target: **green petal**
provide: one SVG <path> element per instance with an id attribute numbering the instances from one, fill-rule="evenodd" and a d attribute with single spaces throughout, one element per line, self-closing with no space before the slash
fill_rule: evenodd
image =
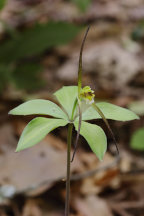
<path id="1" fill-rule="evenodd" d="M 22 134 L 18 143 L 18 145 L 16 151 L 17 152 L 30 147 L 38 143 L 51 131 L 60 126 L 65 126 L 68 122 L 68 121 L 61 119 L 53 119 L 41 117 L 37 117 L 28 123 L 28 124 L 25 128 Z"/>
<path id="2" fill-rule="evenodd" d="M 54 93 L 54 94 L 59 102 L 67 113 L 70 119 L 71 117 L 72 111 L 75 100 L 77 98 L 78 94 L 78 87 L 76 86 L 65 86 L 63 87 L 59 90 Z"/>
<path id="3" fill-rule="evenodd" d="M 139 129 L 132 135 L 132 136 L 130 144 L 131 148 L 136 150 L 143 151 L 144 151 L 144 127 Z"/>
<path id="4" fill-rule="evenodd" d="M 133 112 L 129 110 L 112 104 L 105 102 L 98 102 L 100 103 L 96 103 L 96 104 L 101 110 L 107 119 L 109 119 L 121 121 L 127 121 L 137 119 L 139 119 L 139 117 Z M 84 112 L 82 116 L 82 120 L 88 120 L 97 119 L 101 118 L 99 114 L 97 112 L 93 107 L 90 107 Z"/>
<path id="5" fill-rule="evenodd" d="M 32 115 L 36 114 L 47 115 L 54 116 L 52 117 L 67 119 L 67 115 L 63 112 L 61 108 L 54 103 L 48 100 L 38 99 L 34 100 L 31 100 L 24 103 L 13 109 L 9 112 L 9 114 L 16 115 Z"/>
<path id="6" fill-rule="evenodd" d="M 100 160 L 102 160 L 107 148 L 107 139 L 105 134 L 101 127 L 98 126 L 94 124 L 92 124 L 82 121 L 80 133 L 87 141 L 90 146 L 90 147 L 92 150 Z M 78 121 L 75 121 L 74 124 L 77 131 L 78 129 Z"/>

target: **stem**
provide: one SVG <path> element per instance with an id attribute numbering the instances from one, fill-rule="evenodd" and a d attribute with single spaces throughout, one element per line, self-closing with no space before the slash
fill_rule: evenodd
<path id="1" fill-rule="evenodd" d="M 79 99 L 78 101 L 79 115 L 79 121 L 77 134 L 75 143 L 74 148 L 74 152 L 73 153 L 71 162 L 73 162 L 74 158 L 77 148 L 79 138 L 80 132 L 81 127 L 82 119 L 81 104 L 81 102 Z"/>
<path id="2" fill-rule="evenodd" d="M 67 143 L 67 172 L 66 187 L 66 192 L 65 207 L 65 216 L 69 216 L 69 208 L 70 192 L 70 169 L 71 161 L 70 163 L 71 157 L 71 146 L 72 134 L 73 124 L 69 124 L 68 126 L 68 130 Z"/>
<path id="3" fill-rule="evenodd" d="M 107 127 L 112 137 L 115 144 L 118 155 L 119 155 L 119 151 L 115 137 L 113 132 L 105 116 L 101 110 L 96 104 L 97 103 L 93 103 L 92 105 L 95 110 L 96 110 L 103 120 Z"/>
<path id="4" fill-rule="evenodd" d="M 89 25 L 85 33 L 81 46 L 79 58 L 78 74 L 78 97 L 80 100 L 80 93 L 82 85 L 82 55 L 85 42 L 88 32 L 90 28 L 90 27 Z"/>
<path id="5" fill-rule="evenodd" d="M 77 105 L 78 99 L 76 98 L 73 106 L 71 118 L 71 121 L 73 121 L 74 117 L 74 113 Z"/>
<path id="6" fill-rule="evenodd" d="M 68 131 L 67 144 L 67 172 L 66 187 L 66 191 L 65 208 L 65 216 L 69 216 L 69 208 L 70 192 L 70 173 L 71 157 L 71 145 L 72 133 L 73 125 L 71 122 L 68 127 Z M 85 41 L 90 27 L 89 25 L 84 36 L 81 47 L 80 52 L 79 60 L 78 75 L 78 98 L 80 101 L 80 94 L 82 83 L 82 54 Z M 72 112 L 71 121 L 73 121 L 74 114 L 77 104 L 77 98 L 74 103 L 73 109 Z M 80 131 L 81 122 L 81 118 L 80 117 L 79 124 L 79 130 Z M 77 137 L 79 137 L 79 131 L 78 134 Z M 79 110 L 79 114 L 80 116 L 80 112 Z"/>

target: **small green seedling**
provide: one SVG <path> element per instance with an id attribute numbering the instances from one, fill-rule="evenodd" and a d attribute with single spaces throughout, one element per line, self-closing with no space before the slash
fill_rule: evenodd
<path id="1" fill-rule="evenodd" d="M 106 102 L 95 102 L 95 95 L 93 90 L 88 86 L 82 87 L 82 55 L 84 44 L 89 30 L 89 26 L 83 40 L 81 47 L 79 60 L 78 75 L 78 86 L 67 86 L 63 87 L 59 90 L 54 93 L 61 107 L 52 102 L 48 100 L 37 99 L 28 101 L 20 105 L 9 112 L 9 114 L 16 115 L 47 115 L 55 118 L 37 117 L 30 121 L 25 128 L 21 136 L 17 146 L 16 153 L 24 149 L 31 147 L 39 142 L 51 131 L 58 127 L 68 125 L 67 150 L 67 168 L 66 191 L 65 216 L 69 216 L 69 208 L 70 186 L 70 175 L 71 149 L 72 131 L 74 126 L 77 133 L 74 152 L 75 153 L 78 141 L 79 134 L 83 136 L 86 140 L 93 152 L 95 153 L 99 160 L 102 160 L 105 153 L 107 149 L 107 139 L 105 134 L 102 128 L 96 125 L 86 122 L 89 120 L 102 118 L 109 130 L 115 142 L 115 139 L 113 133 L 108 123 L 107 119 L 111 119 L 115 120 L 124 121 L 139 119 L 137 115 L 131 111 Z M 72 162 L 74 158 L 74 154 L 73 153 Z"/>
<path id="2" fill-rule="evenodd" d="M 138 129 L 132 134 L 130 142 L 130 146 L 133 150 L 140 151 L 144 151 L 144 127 L 142 127 Z M 133 111 L 140 116 L 144 116 L 144 100 L 140 100 L 138 101 L 134 101 L 129 104 L 129 108 Z"/>
<path id="3" fill-rule="evenodd" d="M 143 127 L 141 128 L 140 128 L 133 133 L 130 141 L 130 147 L 135 150 L 140 151 L 144 151 L 144 127 Z"/>

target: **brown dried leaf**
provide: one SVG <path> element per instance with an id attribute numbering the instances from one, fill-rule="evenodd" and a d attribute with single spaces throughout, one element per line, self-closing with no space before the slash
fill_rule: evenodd
<path id="1" fill-rule="evenodd" d="M 112 216 L 111 210 L 109 208 L 106 202 L 102 199 L 96 196 L 91 195 L 89 196 L 88 196 L 84 198 L 76 198 L 74 202 L 75 209 L 81 214 L 79 215 L 86 216 L 96 216 L 94 215 L 103 216 Z"/>
<path id="2" fill-rule="evenodd" d="M 49 135 L 46 140 L 29 149 L 23 151 L 19 153 L 15 153 L 11 151 L 4 156 L 1 156 L 0 161 L 0 183 L 3 187 L 7 185 L 13 187 L 16 193 L 21 192 L 27 192 L 30 196 L 30 194 L 35 195 L 39 194 L 49 188 L 53 185 L 55 181 L 58 181 L 65 177 L 66 171 L 66 150 L 59 150 L 51 146 L 49 143 L 52 139 L 59 144 L 59 139 L 57 139 Z M 80 164 L 76 159 L 72 166 L 72 171 L 76 171 Z M 50 140 L 49 137 L 50 136 Z"/>
<path id="3" fill-rule="evenodd" d="M 7 123 L 0 127 L 0 151 L 3 153 L 5 153 L 13 149 L 14 149 L 15 146 L 17 141 L 16 140 L 14 136 L 14 131 L 11 125 Z"/>
<path id="4" fill-rule="evenodd" d="M 37 204 L 37 203 L 31 200 L 28 200 L 25 205 L 23 211 L 22 216 L 42 216 L 42 212 L 40 208 Z"/>
<path id="5" fill-rule="evenodd" d="M 113 188 L 117 188 L 119 186 L 119 182 L 120 184 L 118 173 L 119 175 L 118 167 L 117 167 L 115 159 L 107 153 L 106 154 L 104 160 L 101 162 L 97 163 L 96 159 L 95 162 L 95 170 L 100 169 L 100 171 L 91 176 L 87 176 L 87 178 L 83 179 L 83 181 L 81 185 L 81 193 L 86 195 L 89 194 L 97 194 L 104 190 L 105 187 L 110 186 Z M 109 163 L 110 165 L 109 169 L 104 169 L 102 168 L 108 165 Z M 94 162 L 92 166 L 93 168 L 91 169 L 94 169 Z M 89 170 L 92 168 L 90 167 L 88 170 Z"/>

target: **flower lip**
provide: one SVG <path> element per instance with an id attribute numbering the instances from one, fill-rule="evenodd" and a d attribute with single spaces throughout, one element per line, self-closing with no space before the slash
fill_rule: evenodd
<path id="1" fill-rule="evenodd" d="M 94 98 L 95 96 L 94 91 L 89 87 L 91 86 L 85 86 L 85 87 L 81 89 L 80 95 L 82 99 L 86 100 L 87 105 L 88 104 L 90 104 L 94 103 Z"/>

